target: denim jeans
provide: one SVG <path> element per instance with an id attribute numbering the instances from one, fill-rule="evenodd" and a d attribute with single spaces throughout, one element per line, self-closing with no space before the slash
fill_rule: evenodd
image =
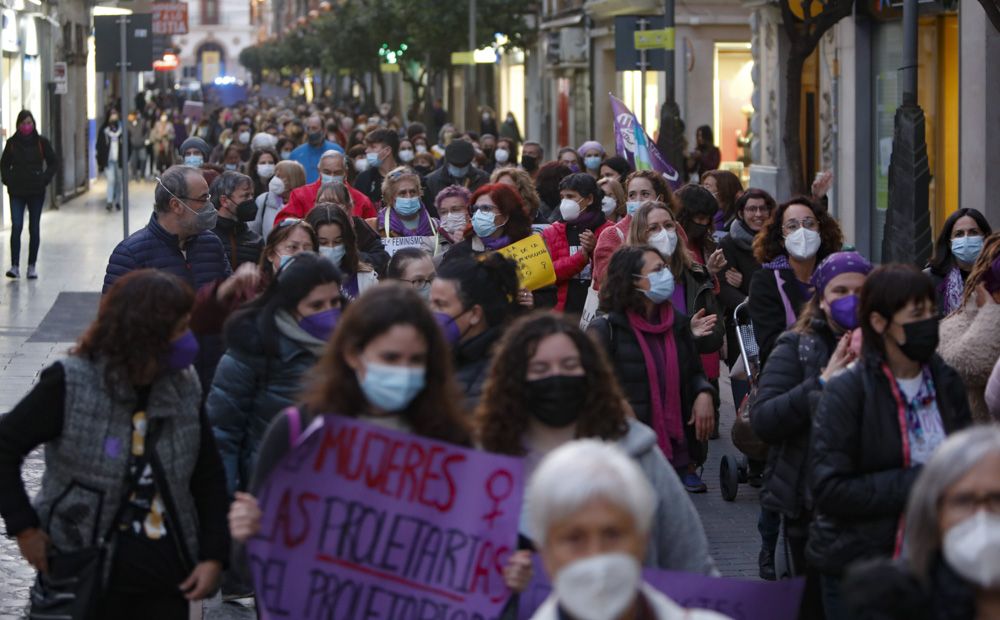
<path id="1" fill-rule="evenodd" d="M 25 209 L 29 211 L 29 254 L 28 265 L 36 265 L 40 241 L 40 220 L 44 203 L 45 192 L 39 194 L 29 195 L 9 195 L 11 215 L 11 236 L 10 240 L 11 258 L 11 265 L 18 267 L 20 263 L 21 237 L 24 221 Z"/>
<path id="2" fill-rule="evenodd" d="M 105 169 L 107 184 L 107 197 L 106 202 L 110 205 L 121 203 L 122 190 L 121 192 L 122 175 L 121 170 L 118 166 L 118 162 L 111 161 Z"/>

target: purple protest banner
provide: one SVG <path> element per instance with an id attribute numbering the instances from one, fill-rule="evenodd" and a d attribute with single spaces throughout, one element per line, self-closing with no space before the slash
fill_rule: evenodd
<path id="1" fill-rule="evenodd" d="M 717 577 L 688 573 L 645 568 L 642 577 L 649 585 L 666 595 L 681 607 L 712 610 L 736 620 L 793 620 L 797 618 L 805 583 L 802 578 L 772 582 Z M 534 560 L 532 579 L 525 591 L 519 596 L 517 620 L 529 620 L 551 593 L 552 588 L 536 553 Z"/>
<path id="2" fill-rule="evenodd" d="M 520 459 L 483 453 L 330 414 L 317 419 L 266 480 L 258 498 L 263 514 L 260 534 L 246 543 L 261 618 L 313 619 L 430 618 L 445 620 L 485 620 L 495 618 L 509 596 L 502 572 L 516 540 L 523 493 L 523 467 Z"/>
<path id="3" fill-rule="evenodd" d="M 626 158 L 634 170 L 653 170 L 659 173 L 666 179 L 673 189 L 679 188 L 682 184 L 680 176 L 676 170 L 666 161 L 655 144 L 647 134 L 637 118 L 621 100 L 609 93 L 613 115 L 617 155 Z"/>

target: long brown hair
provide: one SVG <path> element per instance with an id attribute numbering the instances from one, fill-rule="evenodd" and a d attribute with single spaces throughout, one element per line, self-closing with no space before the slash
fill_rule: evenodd
<path id="1" fill-rule="evenodd" d="M 687 242 L 686 235 L 682 233 L 682 227 L 674 214 L 664 202 L 650 200 L 643 202 L 639 209 L 633 213 L 629 228 L 626 244 L 630 246 L 639 246 L 644 247 L 648 246 L 648 235 L 646 231 L 648 227 L 648 220 L 654 209 L 661 209 L 667 213 L 675 225 L 675 232 L 677 240 L 673 254 L 665 258 L 675 278 L 679 278 L 695 264 Z M 643 242 L 638 241 L 640 234 L 644 237 Z"/>
<path id="2" fill-rule="evenodd" d="M 316 231 L 318 238 L 320 229 L 324 226 L 333 224 L 340 228 L 345 254 L 339 266 L 346 274 L 353 275 L 361 271 L 370 271 L 371 267 L 361 262 L 353 219 L 342 207 L 334 203 L 318 203 L 309 213 L 306 218 L 306 222 Z"/>
<path id="3" fill-rule="evenodd" d="M 614 440 L 627 434 L 627 408 L 624 397 L 604 351 L 580 329 L 576 323 L 560 315 L 539 311 L 522 318 L 513 323 L 499 343 L 494 358 L 475 417 L 480 441 L 485 450 L 496 453 L 515 455 L 525 455 L 523 439 L 529 425 L 531 404 L 525 401 L 528 362 L 534 355 L 540 342 L 547 337 L 563 333 L 572 340 L 580 355 L 589 392 L 577 419 L 576 437 Z"/>
<path id="4" fill-rule="evenodd" d="M 288 218 L 276 224 L 268 236 L 261 253 L 258 265 L 262 275 L 263 283 L 266 286 L 274 275 L 274 269 L 269 257 L 271 253 L 275 251 L 276 247 L 288 238 L 296 229 L 301 228 L 307 232 L 313 245 L 312 251 L 318 251 L 319 246 L 318 237 L 314 228 L 304 220 L 293 218 Z"/>
<path id="5" fill-rule="evenodd" d="M 158 372 L 171 347 L 171 339 L 178 324 L 193 308 L 194 294 L 190 286 L 178 277 L 159 270 L 141 269 L 122 275 L 102 298 L 97 317 L 81 337 L 70 354 L 95 361 L 100 360 L 106 364 L 106 378 L 109 387 L 114 383 L 126 381 L 134 385 L 148 383 Z"/>
<path id="6" fill-rule="evenodd" d="M 359 354 L 371 342 L 397 325 L 413 326 L 427 342 L 426 386 L 401 414 L 416 434 L 461 445 L 471 445 L 468 427 L 457 405 L 461 400 L 452 377 L 451 356 L 440 329 L 427 305 L 411 287 L 393 283 L 385 283 L 368 291 L 348 306 L 322 356 L 312 371 L 311 381 L 303 399 L 308 410 L 314 414 L 333 413 L 355 417 L 367 410 L 368 405 L 354 370 L 347 362 L 347 355 Z"/>
<path id="7" fill-rule="evenodd" d="M 991 269 L 993 263 L 1000 255 L 1000 232 L 989 235 L 984 241 L 983 248 L 966 280 L 962 300 L 961 307 L 965 306 L 975 294 L 975 289 L 983 282 L 986 275 Z"/>

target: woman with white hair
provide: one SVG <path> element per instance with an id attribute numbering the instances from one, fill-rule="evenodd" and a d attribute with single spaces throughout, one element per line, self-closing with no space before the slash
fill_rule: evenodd
<path id="1" fill-rule="evenodd" d="M 862 566 L 849 575 L 844 587 L 852 619 L 889 619 L 924 620 L 1000 618 L 1000 463 L 1000 426 L 976 426 L 957 433 L 946 440 L 923 469 L 911 492 L 906 513 L 903 561 Z"/>
<path id="2" fill-rule="evenodd" d="M 559 619 L 590 620 L 676 619 L 709 620 L 726 618 L 712 611 L 684 609 L 642 581 L 641 569 L 650 534 L 658 497 L 646 477 L 634 460 L 612 444 L 592 439 L 568 442 L 551 452 L 539 465 L 529 483 L 526 494 L 526 508 L 544 566 L 554 586 L 554 592 L 535 614 L 532 620 L 555 620 Z"/>

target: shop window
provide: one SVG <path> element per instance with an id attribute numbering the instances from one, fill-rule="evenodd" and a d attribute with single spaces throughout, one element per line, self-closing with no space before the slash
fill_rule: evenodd
<path id="1" fill-rule="evenodd" d="M 219 25 L 219 19 L 218 0 L 201 0 L 201 23 L 204 25 Z"/>

